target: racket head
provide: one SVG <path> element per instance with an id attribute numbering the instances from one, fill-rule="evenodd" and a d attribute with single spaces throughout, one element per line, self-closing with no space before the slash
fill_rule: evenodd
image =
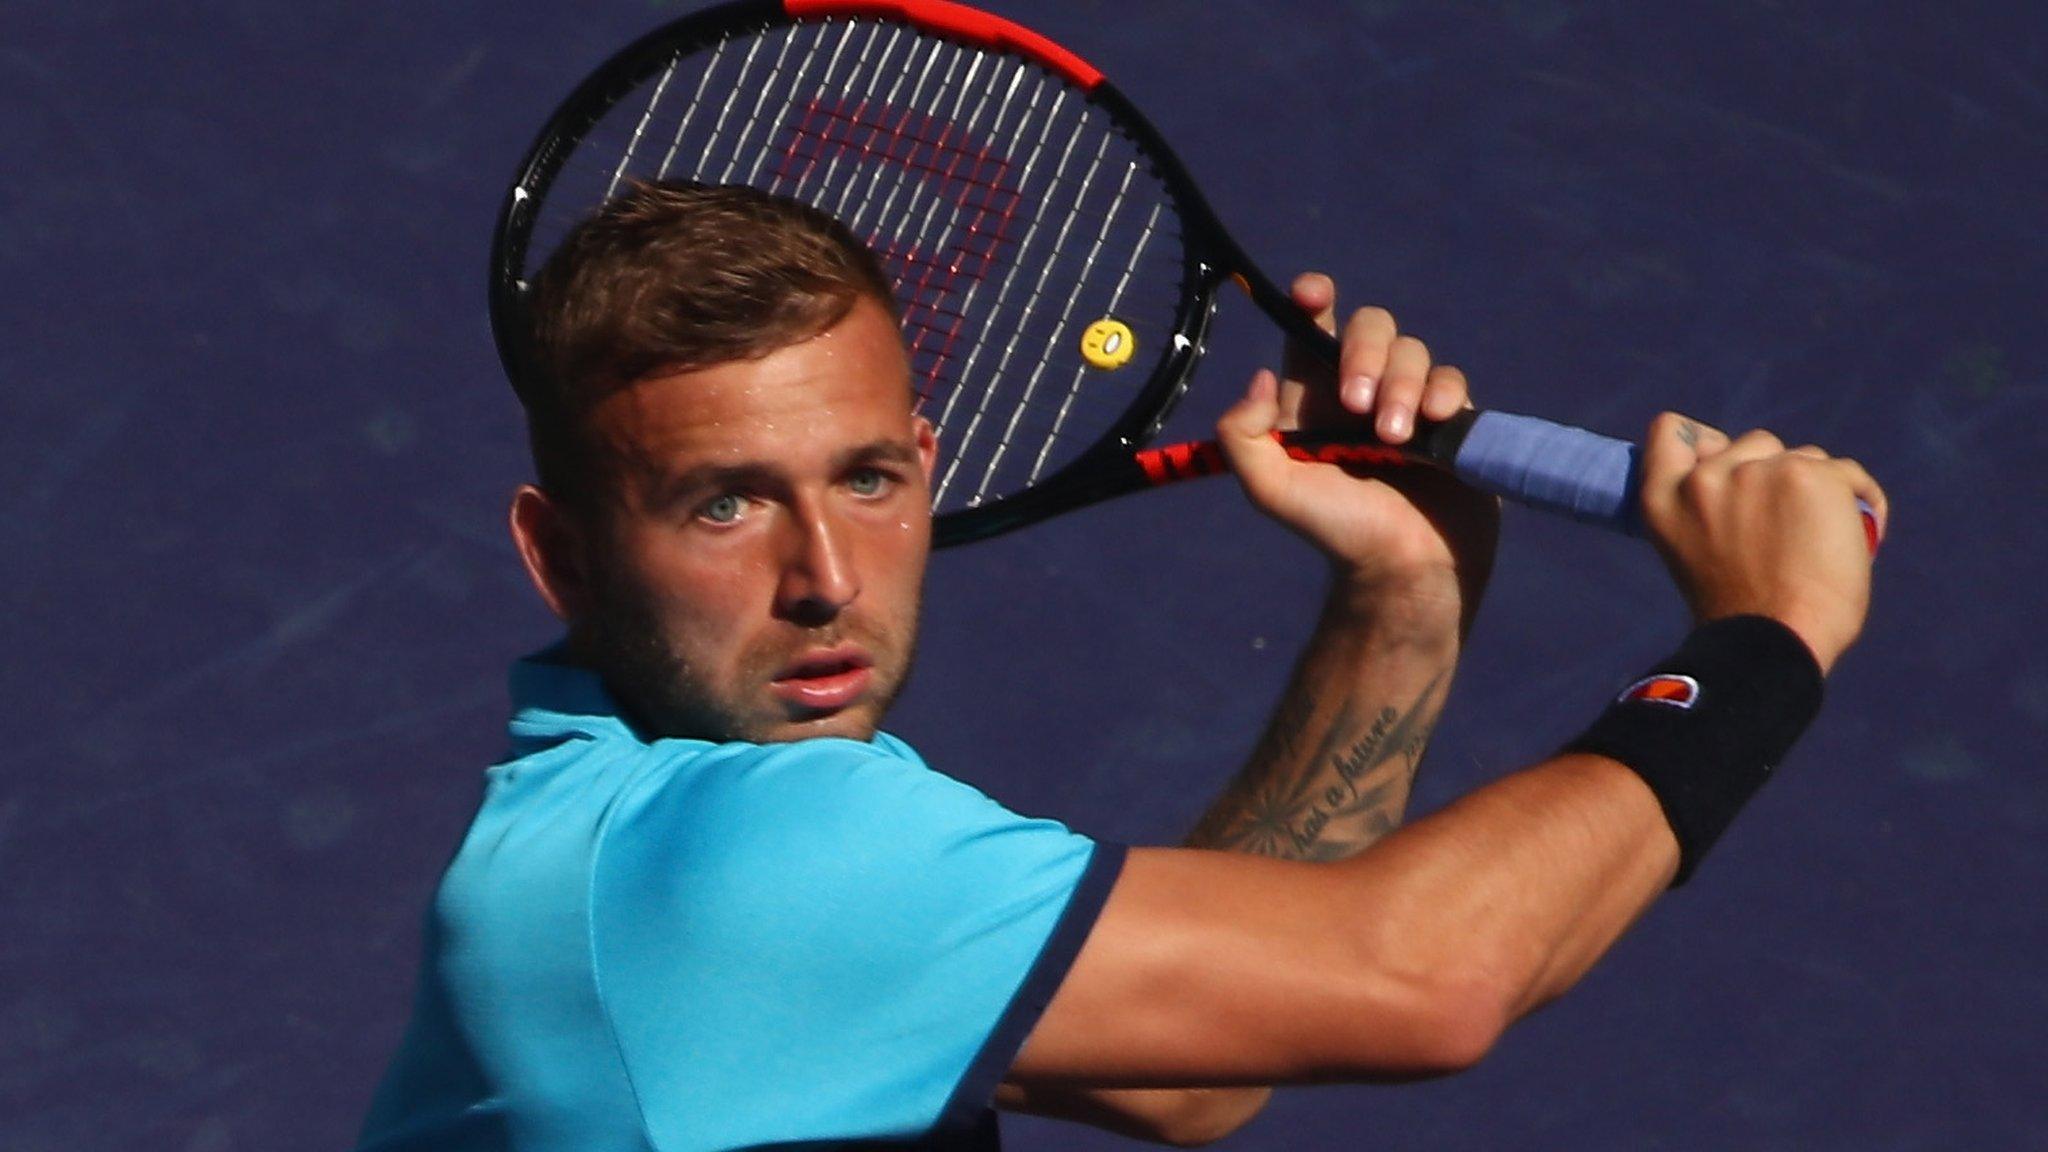
<path id="1" fill-rule="evenodd" d="M 526 348 L 528 283 L 571 228 L 636 179 L 742 183 L 805 201 L 840 218 L 877 253 L 896 288 L 921 411 L 937 427 L 941 456 L 933 481 L 936 543 L 958 543 L 1013 529 L 1131 486 L 1129 453 L 1154 435 L 1188 385 L 1222 278 L 1255 274 L 1218 225 L 1176 157 L 1133 105 L 1081 60 L 1018 25 L 938 0 L 733 0 L 656 28 L 603 63 L 556 109 L 523 160 L 499 215 L 491 260 L 490 312 L 501 359 L 523 396 L 537 373 Z"/>

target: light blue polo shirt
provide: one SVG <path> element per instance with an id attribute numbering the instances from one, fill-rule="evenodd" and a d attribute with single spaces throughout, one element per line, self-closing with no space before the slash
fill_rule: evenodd
<path id="1" fill-rule="evenodd" d="M 1024 818 L 930 767 L 894 736 L 763 745 L 643 738 L 627 724 L 595 675 L 541 656 L 514 666 L 511 756 L 487 771 L 483 803 L 431 906 L 413 1021 L 365 1121 L 362 1149 L 688 1151 L 794 1143 L 902 1140 L 919 1147 L 993 1147 L 992 1093 L 1071 964 L 1111 889 L 1123 855 L 1051 821 Z"/>

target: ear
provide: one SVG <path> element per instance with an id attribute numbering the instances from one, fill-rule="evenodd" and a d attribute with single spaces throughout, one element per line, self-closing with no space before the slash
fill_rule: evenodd
<path id="1" fill-rule="evenodd" d="M 512 537 L 531 580 L 552 612 L 566 623 L 573 623 L 582 613 L 588 601 L 589 577 L 582 531 L 570 512 L 534 485 L 522 485 L 513 496 L 509 518 Z"/>
<path id="2" fill-rule="evenodd" d="M 935 428 L 929 420 L 921 415 L 913 415 L 915 441 L 925 482 L 929 486 L 935 467 L 938 450 Z"/>

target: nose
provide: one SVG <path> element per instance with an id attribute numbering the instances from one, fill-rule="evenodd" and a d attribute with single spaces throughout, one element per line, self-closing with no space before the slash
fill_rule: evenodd
<path id="1" fill-rule="evenodd" d="M 785 618 L 808 627 L 829 623 L 858 597 L 860 586 L 850 546 L 850 534 L 821 511 L 806 511 L 791 517 L 777 595 L 777 608 Z"/>

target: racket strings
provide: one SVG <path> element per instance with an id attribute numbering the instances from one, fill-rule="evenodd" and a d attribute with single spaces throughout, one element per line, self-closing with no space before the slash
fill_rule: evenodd
<path id="1" fill-rule="evenodd" d="M 945 168 L 912 157 L 901 160 L 878 155 L 877 162 L 897 165 L 926 178 L 948 174 Z M 1081 181 L 1060 176 L 1040 173 L 1035 178 L 1037 184 L 1070 197 L 1077 194 Z M 756 184 L 765 188 L 778 179 L 791 180 L 797 177 L 779 172 L 763 174 L 749 173 L 736 182 Z M 559 231 L 565 232 L 584 214 L 550 206 L 547 218 L 562 222 Z M 1076 203 L 1071 210 L 1077 218 L 1100 220 L 1112 214 L 1087 203 Z M 663 179 L 679 173 L 671 162 L 642 175 L 649 179 Z M 731 183 L 717 175 L 690 171 L 682 175 L 714 183 Z M 861 120 L 862 127 L 875 127 L 871 116 Z M 990 163 L 1004 163 L 999 154 L 991 153 Z M 833 143 L 850 145 L 850 141 L 834 139 Z M 612 192 L 607 192 L 593 202 L 609 198 Z M 841 110 L 837 115 L 844 118 L 853 114 Z M 622 170 L 619 182 L 632 173 Z M 655 121 L 649 127 L 659 127 L 661 122 Z M 812 178 L 807 183 L 823 182 Z"/>
<path id="2" fill-rule="evenodd" d="M 937 381 L 950 378 L 948 365 L 972 317 L 971 303 L 953 301 L 961 283 L 978 284 L 994 267 L 1016 221 L 1021 194 L 1011 177 L 1008 161 L 979 130 L 990 102 L 986 90 L 963 121 L 961 106 L 985 61 L 973 58 L 962 78 L 959 59 L 951 62 L 937 88 L 957 93 L 941 115 L 920 111 L 937 52 L 925 65 L 907 106 L 898 108 L 899 90 L 853 103 L 812 98 L 782 151 L 787 172 L 799 161 L 812 168 L 827 156 L 833 164 L 846 156 L 871 174 L 857 203 L 842 195 L 838 213 L 858 232 L 868 233 L 911 307 L 905 311 L 910 348 L 928 400 Z M 909 222 L 892 233 L 869 222 L 901 219 Z M 882 172 L 897 172 L 884 197 L 877 201 Z M 928 238 L 937 234 L 956 238 L 947 248 L 934 248 Z M 792 186 L 800 196 L 805 188 L 800 178 Z M 779 177 L 768 186 L 781 190 L 785 182 Z"/>
<path id="3" fill-rule="evenodd" d="M 1037 483 L 1051 455 L 1052 448 L 1064 429 L 1080 392 L 1080 379 L 1076 378 L 1075 385 L 1068 389 L 1058 408 L 1049 433 L 1040 438 L 1040 448 L 1034 459 L 1027 483 Z M 1109 223 L 1106 218 L 1084 262 L 1087 274 L 1092 278 L 1096 262 L 1110 237 Z M 1150 212 L 1131 262 L 1135 264 L 1152 237 L 1161 205 L 1155 202 L 1151 206 Z M 1129 284 L 1129 267 L 1128 263 L 1111 294 L 1107 310 L 1113 316 L 1120 308 L 1124 290 Z M 1119 209 L 1125 201 L 1135 169 L 1127 166 L 1114 203 Z M 1074 315 L 1080 288 L 1078 282 L 1062 315 L 1069 317 Z M 984 489 L 989 478 L 984 477 Z"/>
<path id="4" fill-rule="evenodd" d="M 968 501 L 971 506 L 982 502 L 995 480 L 1025 412 L 1030 410 L 1052 364 L 1041 358 L 1027 377 L 994 450 L 987 454 L 979 481 Z M 1055 311 L 1058 321 L 1052 338 L 1055 345 L 1067 336 L 1077 301 L 1086 285 L 1086 275 L 1100 249 L 1102 237 L 1099 233 L 1083 266 L 1083 276 L 1076 278 L 1062 305 Z M 1060 407 L 1061 417 L 1054 422 L 1052 434 L 1046 437 L 1038 461 L 1026 476 L 1025 484 L 1036 482 L 1043 461 L 1057 438 L 1058 431 L 1085 379 L 1085 368 L 1073 370 Z M 1101 171 L 1111 138 L 1102 136 L 1081 183 L 1083 196 Z M 1055 251 L 1065 250 L 1077 219 L 1073 214 L 1064 215 L 1053 247 Z M 1043 293 L 1053 268 L 1049 261 L 1040 268 L 1037 290 Z M 956 462 L 964 458 L 971 442 L 971 434 L 961 443 Z M 1121 193 L 1112 202 L 1110 220 L 1124 201 Z M 1061 162 L 1063 166 L 1071 158 L 1072 140 Z M 984 407 L 993 393 L 983 392 Z M 938 494 L 943 498 L 947 487 L 941 483 Z M 1104 233 L 1108 228 L 1108 219 L 1104 219 Z"/>
<path id="5" fill-rule="evenodd" d="M 870 139 L 885 132 L 888 143 L 909 145 L 902 156 L 894 146 L 884 152 L 907 168 L 923 167 L 951 179 L 958 176 L 959 160 L 970 157 L 975 175 L 989 171 L 990 152 L 986 145 L 974 148 L 948 146 L 955 124 L 952 120 L 905 113 L 892 125 L 870 122 L 880 132 L 872 133 Z M 1020 430 L 1032 428 L 1023 422 L 1025 413 L 1036 411 L 1032 402 L 1052 361 L 1042 356 L 1031 365 L 1020 400 L 1009 406 L 1010 419 L 994 436 L 981 461 L 980 476 L 967 500 L 970 505 L 981 502 L 998 476 L 1008 450 L 1018 442 Z M 979 402 L 963 433 L 952 441 L 948 466 L 937 484 L 937 498 L 943 502 L 956 477 L 972 469 L 985 419 L 997 396 L 993 390 L 982 390 Z M 1076 375 L 1050 424 L 1039 423 L 1035 442 L 1040 445 L 1024 483 L 1035 482 L 1040 476 L 1078 393 L 1080 376 Z M 930 272 L 942 266 L 936 261 L 926 261 L 923 275 L 914 282 L 903 276 L 911 299 L 927 303 L 926 311 L 964 319 L 965 311 L 948 311 L 939 302 L 951 293 L 954 278 L 947 276 L 945 292 L 929 292 Z M 959 274 L 964 263 L 969 268 L 970 293 L 979 287 L 982 276 L 972 270 L 978 265 L 985 269 L 994 253 L 992 247 L 980 251 L 965 242 L 949 253 L 943 266 L 949 274 Z M 993 215 L 1006 227 L 1013 219 L 1012 208 L 1021 197 L 1014 189 L 1002 189 L 1002 208 L 996 208 L 994 195 L 976 204 L 972 197 L 954 196 L 955 208 L 973 203 L 980 218 Z M 942 332 L 942 353 L 934 372 L 939 373 L 961 329 L 957 322 L 944 327 L 913 322 L 910 327 Z M 995 181 L 970 175 L 966 178 L 969 186 L 995 193 L 1009 166 L 998 159 L 993 166 Z M 1093 185 L 1108 143 L 1106 136 L 1081 180 L 1077 200 Z M 1000 378 L 1005 375 L 1021 343 L 1014 339 L 1006 343 L 994 373 Z M 1061 318 L 1050 339 L 1057 343 L 1079 290 L 1078 283 L 1057 315 Z M 951 163 L 918 165 L 912 158 L 922 146 L 935 156 L 947 156 Z M 1054 183 L 1058 183 L 1073 157 L 1072 141 L 1072 137 L 1055 170 Z M 1035 302 L 1045 297 L 1044 280 L 1051 270 L 1042 268 L 1040 282 L 1027 290 L 1027 297 Z M 1063 247 L 1075 220 L 1070 212 L 1053 244 L 1055 248 Z M 1104 235 L 1122 202 L 1121 192 L 1104 218 Z M 950 402 L 937 418 L 942 430 L 951 423 L 952 406 Z M 998 294 L 998 309 L 1017 282 L 1008 279 Z M 955 53 L 956 57 L 971 58 L 977 68 L 986 57 L 978 53 Z M 1091 268 L 1103 237 L 1099 234 L 1086 264 Z M 985 93 L 971 121 L 978 122 L 988 97 Z M 938 134 L 912 126 L 944 125 Z M 1004 238 L 1001 227 L 988 234 L 997 242 Z M 858 225 L 865 218 L 857 211 L 848 217 Z M 1036 92 L 1026 107 L 1036 107 L 1039 96 Z M 1058 121 L 1050 116 L 1043 122 L 1048 129 Z M 1025 170 L 1035 165 L 1038 153 L 1036 149 Z M 1024 256 L 1028 259 L 1031 236 L 1027 235 Z M 1013 267 L 1026 267 L 1026 259 L 1020 259 Z M 968 236 L 975 236 L 980 230 L 970 226 Z M 956 389 L 949 399 L 957 399 L 960 394 Z M 937 55 L 941 46 L 933 45 L 933 54 Z M 885 258 L 895 250 L 884 248 Z M 1013 90 L 1021 75 L 1012 79 Z M 1041 148 L 1047 135 L 1040 133 Z M 1063 90 L 1057 99 L 1067 98 Z"/>
<path id="6" fill-rule="evenodd" d="M 1148 357 L 1164 355 L 1182 287 L 1179 219 L 1142 150 L 1064 79 L 1021 57 L 994 54 L 877 21 L 822 21 L 724 38 L 666 61 L 588 130 L 547 194 L 532 251 L 547 252 L 579 218 L 636 178 L 748 183 L 805 201 L 837 216 L 871 245 L 900 293 L 906 343 L 925 412 L 938 428 L 948 459 L 934 486 L 938 510 L 978 505 L 1035 483 L 1097 441 L 1141 396 L 1148 374 L 1136 364 L 1116 372 L 1090 366 L 1078 349 L 1083 329 L 1106 317 L 1124 322 Z"/>

